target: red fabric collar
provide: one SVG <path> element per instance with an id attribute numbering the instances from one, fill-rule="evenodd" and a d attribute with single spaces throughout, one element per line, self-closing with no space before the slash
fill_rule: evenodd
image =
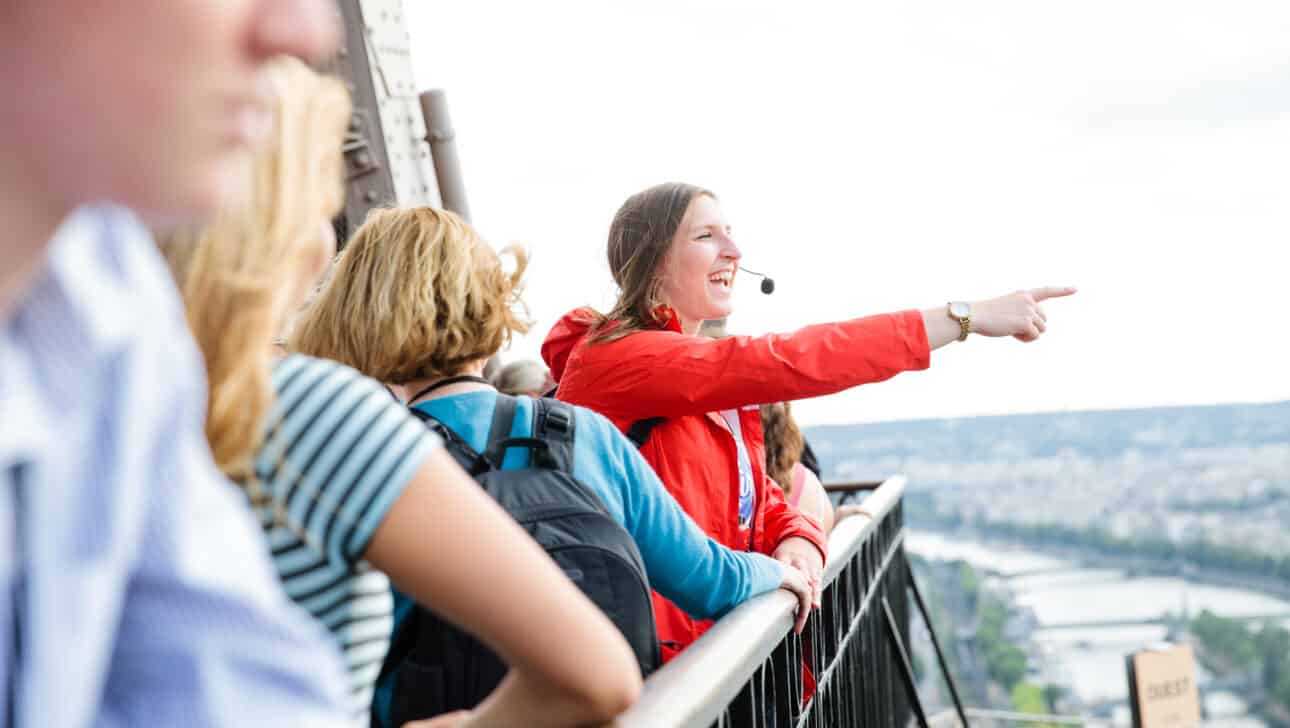
<path id="1" fill-rule="evenodd" d="M 679 318 L 676 312 L 672 307 L 664 305 L 660 305 L 653 310 L 655 325 L 660 329 L 672 331 L 678 333 L 683 333 Z"/>

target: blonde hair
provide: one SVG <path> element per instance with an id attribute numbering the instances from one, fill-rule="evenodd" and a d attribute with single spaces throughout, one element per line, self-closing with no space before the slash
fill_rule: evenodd
<path id="1" fill-rule="evenodd" d="M 515 270 L 507 274 L 499 256 L 455 213 L 423 207 L 374 210 L 346 244 L 324 288 L 297 320 L 289 345 L 292 350 L 339 361 L 375 379 L 394 384 L 455 374 L 468 364 L 496 353 L 512 334 L 526 332 L 530 325 L 520 298 L 522 276 L 528 259 L 520 248 L 511 246 L 501 252 L 515 256 Z"/>
<path id="2" fill-rule="evenodd" d="M 283 57 L 272 62 L 266 72 L 274 93 L 272 132 L 251 160 L 247 193 L 242 204 L 226 210 L 202 230 L 176 232 L 163 247 L 183 297 L 189 324 L 202 352 L 209 377 L 209 399 L 206 432 L 218 468 L 244 486 L 256 504 L 266 501 L 254 475 L 254 456 L 265 440 L 266 420 L 274 401 L 270 344 L 283 325 L 303 281 L 311 246 L 322 245 L 324 227 L 343 205 L 342 143 L 351 108 L 347 92 L 339 80 L 319 75 L 297 59 Z"/>

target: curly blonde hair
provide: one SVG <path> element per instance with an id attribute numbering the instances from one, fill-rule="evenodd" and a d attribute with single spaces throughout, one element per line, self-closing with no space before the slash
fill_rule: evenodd
<path id="1" fill-rule="evenodd" d="M 323 230 L 344 204 L 342 146 L 351 108 L 347 90 L 338 80 L 320 75 L 298 60 L 284 57 L 271 62 L 266 74 L 274 92 L 272 132 L 250 162 L 248 188 L 242 204 L 231 206 L 203 229 L 174 232 L 162 246 L 185 302 L 188 322 L 205 360 L 210 385 L 206 433 L 217 465 L 229 477 L 243 486 L 256 504 L 266 500 L 255 479 L 254 456 L 265 440 L 266 420 L 273 403 L 271 344 L 296 302 L 311 254 L 330 255 Z"/>
<path id="2" fill-rule="evenodd" d="M 288 345 L 292 350 L 339 361 L 373 378 L 393 384 L 457 374 L 466 365 L 495 354 L 513 334 L 526 332 L 531 324 L 520 298 L 522 276 L 527 265 L 527 255 L 514 245 L 501 252 L 515 256 L 516 268 L 508 274 L 498 254 L 478 236 L 474 229 L 453 212 L 423 206 L 373 210 L 339 255 L 326 285 L 297 320 Z"/>

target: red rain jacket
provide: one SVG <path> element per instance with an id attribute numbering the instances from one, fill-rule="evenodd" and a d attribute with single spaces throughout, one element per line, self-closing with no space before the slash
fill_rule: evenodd
<path id="1" fill-rule="evenodd" d="M 663 329 L 635 332 L 614 341 L 588 345 L 591 313 L 584 309 L 570 312 L 554 326 L 543 344 L 542 355 L 558 384 L 558 399 L 598 411 L 624 432 L 638 419 L 666 417 L 653 431 L 641 452 L 682 507 L 711 538 L 733 549 L 771 554 L 783 539 L 793 536 L 805 537 L 824 554 L 828 539 L 815 522 L 792 507 L 765 473 L 765 454 L 759 404 L 795 400 L 834 393 L 861 384 L 883 381 L 903 371 L 928 368 L 930 355 L 921 313 L 912 311 L 810 326 L 793 333 L 757 337 L 735 336 L 717 340 L 684 335 L 674 314 Z M 712 624 L 694 620 L 658 594 L 654 594 L 656 621 L 666 660 L 692 642 Z M 755 508 L 750 527 L 740 528 L 738 455 L 732 432 L 718 411 L 737 408 L 744 444 L 754 472 Z"/>

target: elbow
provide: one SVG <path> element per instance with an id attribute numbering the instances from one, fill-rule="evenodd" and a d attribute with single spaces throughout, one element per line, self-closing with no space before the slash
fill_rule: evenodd
<path id="1" fill-rule="evenodd" d="M 601 669 L 556 682 L 531 674 L 515 673 L 517 681 L 526 687 L 518 689 L 528 696 L 527 725 L 539 726 L 590 725 L 609 724 L 636 702 L 642 689 L 642 679 L 634 656 L 629 663 L 610 669 L 604 664 Z"/>
<path id="2" fill-rule="evenodd" d="M 634 654 L 620 637 L 621 648 L 613 651 L 620 653 L 606 667 L 613 667 L 592 672 L 571 697 L 577 706 L 583 722 L 594 724 L 609 722 L 633 705 L 639 697 L 643 686 L 641 673 Z"/>
<path id="3" fill-rule="evenodd" d="M 634 657 L 627 669 L 617 670 L 610 674 L 598 676 L 597 683 L 578 697 L 587 723 L 604 723 L 609 722 L 632 706 L 638 700 L 644 684 Z"/>
<path id="4" fill-rule="evenodd" d="M 611 717 L 619 715 L 637 702 L 643 689 L 643 678 L 633 658 L 631 668 L 624 672 L 624 679 L 619 688 L 610 697 L 610 706 L 612 713 Z"/>
<path id="5" fill-rule="evenodd" d="M 597 706 L 599 712 L 595 719 L 605 722 L 611 720 L 631 707 L 639 699 L 643 686 L 643 681 L 638 669 L 634 664 L 632 669 L 623 673 L 623 677 L 611 690 L 607 690 L 600 699 Z"/>

